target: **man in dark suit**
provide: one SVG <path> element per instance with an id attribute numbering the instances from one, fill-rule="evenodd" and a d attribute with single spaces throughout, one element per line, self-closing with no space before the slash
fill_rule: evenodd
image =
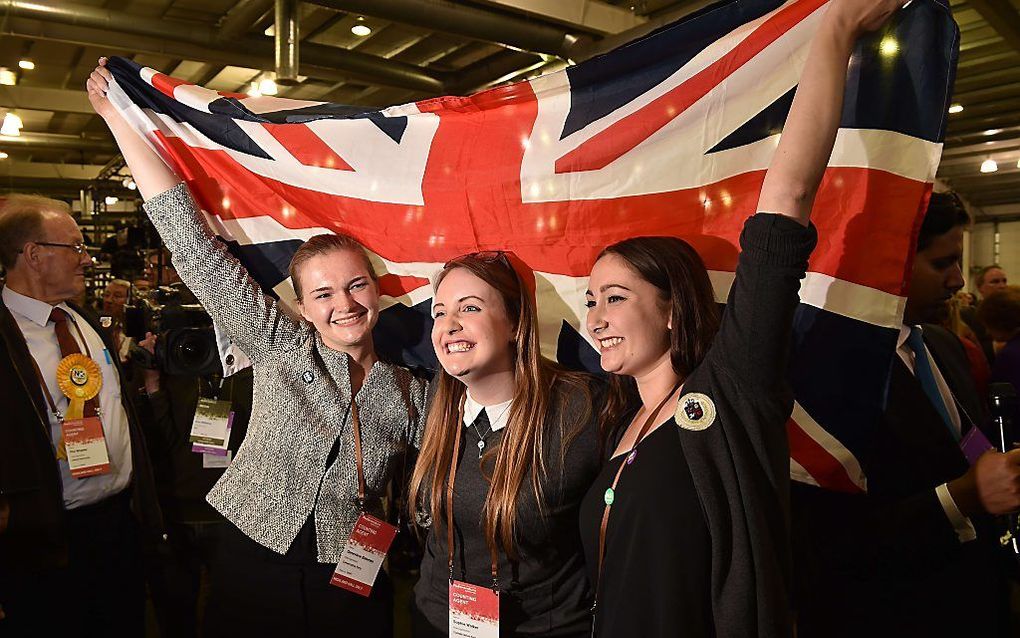
<path id="1" fill-rule="evenodd" d="M 976 394 L 963 347 L 954 335 L 936 326 L 949 298 L 965 284 L 961 270 L 963 231 L 970 219 L 954 195 L 934 193 L 919 235 L 901 332 L 888 390 L 887 408 L 859 461 L 867 478 L 866 494 L 845 494 L 797 483 L 792 487 L 792 529 L 798 592 L 798 625 L 800 638 L 852 636 L 1009 636 L 1004 570 L 1007 558 L 997 546 L 1000 533 L 993 516 L 1020 508 L 1020 449 L 1007 454 L 988 450 L 971 465 L 961 450 L 961 441 L 985 423 L 982 398 Z"/>
<path id="2" fill-rule="evenodd" d="M 144 584 L 141 559 L 143 545 L 162 540 L 162 526 L 144 442 L 115 351 L 94 319 L 69 302 L 84 292 L 84 270 L 91 262 L 81 234 L 65 203 L 39 197 L 9 196 L 0 210 L 0 260 L 8 276 L 0 297 L 0 387 L 4 387 L 0 421 L 0 601 L 6 617 L 0 621 L 0 634 L 6 636 L 71 635 L 140 636 L 144 634 Z M 102 433 L 101 446 L 75 442 L 75 417 L 86 419 Z M 66 396 L 90 385 L 95 377 L 102 383 L 76 416 Z M 74 361 L 84 372 L 69 373 L 62 386 L 57 369 Z"/>

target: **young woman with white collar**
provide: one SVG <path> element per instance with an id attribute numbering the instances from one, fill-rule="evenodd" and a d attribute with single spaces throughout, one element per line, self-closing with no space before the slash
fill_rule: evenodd
<path id="1" fill-rule="evenodd" d="M 599 468 L 590 377 L 565 370 L 540 356 L 534 300 L 505 253 L 477 253 L 453 259 L 439 274 L 435 285 L 433 345 L 442 368 L 434 381 L 435 391 L 409 493 L 417 496 L 415 512 L 421 525 L 431 525 L 416 591 L 415 638 L 446 635 L 451 623 L 450 595 L 477 586 L 478 599 L 496 600 L 500 636 L 585 636 L 590 597 L 576 524 L 580 500 Z"/>
<path id="2" fill-rule="evenodd" d="M 671 236 L 628 239 L 606 248 L 593 267 L 589 284 L 587 329 L 600 348 L 602 368 L 610 373 L 609 399 L 602 416 L 610 458 L 584 499 L 580 519 L 588 570 L 596 592 L 592 634 L 604 638 L 791 636 L 792 632 L 788 460 L 785 426 L 794 402 L 785 371 L 799 287 L 818 236 L 809 221 L 813 200 L 830 156 L 840 119 L 849 57 L 860 33 L 879 27 L 902 0 L 834 0 L 821 20 L 776 154 L 763 182 L 756 214 L 746 221 L 740 241 L 742 250 L 725 311 L 720 319 L 706 268 L 690 244 Z"/>

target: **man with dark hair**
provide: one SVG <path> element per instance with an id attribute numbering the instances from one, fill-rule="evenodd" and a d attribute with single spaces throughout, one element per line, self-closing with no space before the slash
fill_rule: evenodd
<path id="1" fill-rule="evenodd" d="M 65 203 L 40 197 L 9 196 L 0 212 L 0 260 L 7 273 L 6 284 L 0 294 L 0 387 L 4 388 L 3 417 L 0 421 L 0 601 L 5 617 L 0 622 L 2 636 L 77 635 L 143 636 L 145 586 L 140 561 L 142 539 L 138 528 L 160 535 L 162 526 L 141 431 L 125 390 L 116 352 L 94 320 L 69 301 L 81 294 L 85 286 L 84 271 L 91 263 L 80 232 Z"/>
<path id="2" fill-rule="evenodd" d="M 992 450 L 965 455 L 963 448 L 973 444 L 980 452 L 989 446 L 979 446 L 985 409 L 973 386 L 964 349 L 955 335 L 933 324 L 944 313 L 947 300 L 965 284 L 961 270 L 963 232 L 970 219 L 957 198 L 950 194 L 934 194 L 920 230 L 901 330 L 889 384 L 886 410 L 858 459 L 867 477 L 867 493 L 840 493 L 797 483 L 792 486 L 793 540 L 798 586 L 798 626 L 800 638 L 854 636 L 1010 636 L 1006 584 L 997 553 L 998 530 L 992 516 L 1020 509 L 1020 449 L 1004 454 Z"/>

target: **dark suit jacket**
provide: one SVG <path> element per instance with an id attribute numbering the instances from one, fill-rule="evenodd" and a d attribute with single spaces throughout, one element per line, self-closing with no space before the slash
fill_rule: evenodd
<path id="1" fill-rule="evenodd" d="M 966 473 L 967 461 L 909 369 L 895 356 L 885 415 L 861 461 L 868 483 L 868 494 L 842 494 L 795 483 L 792 490 L 794 551 L 798 596 L 799 634 L 800 638 L 851 636 L 1005 636 L 1005 556 L 997 552 L 997 528 L 989 516 L 972 518 L 979 539 L 961 544 L 936 495 L 935 488 Z M 965 432 L 976 423 L 986 426 L 983 402 L 976 394 L 964 349 L 953 334 L 934 326 L 924 326 L 925 341 L 956 400 Z"/>
<path id="2" fill-rule="evenodd" d="M 0 298 L 0 386 L 3 396 L 0 409 L 0 498 L 6 499 L 11 510 L 8 529 L 0 535 L 0 569 L 59 567 L 67 563 L 67 544 L 61 480 L 51 441 L 47 406 L 37 379 L 25 340 L 11 313 Z M 148 541 L 159 542 L 163 537 L 163 524 L 157 501 L 143 433 L 127 387 L 123 371 L 114 356 L 123 389 L 122 399 L 128 418 L 133 461 L 132 492 L 132 508 Z M 103 339 L 110 352 L 116 352 L 107 335 L 88 313 L 74 307 Z"/>

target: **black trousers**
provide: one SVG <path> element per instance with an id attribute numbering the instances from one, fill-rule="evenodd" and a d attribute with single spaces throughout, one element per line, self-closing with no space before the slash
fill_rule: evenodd
<path id="1" fill-rule="evenodd" d="M 220 530 L 226 524 L 222 520 L 205 522 L 168 522 L 169 542 L 162 552 L 149 563 L 147 578 L 161 638 L 192 638 L 199 635 L 200 620 L 207 602 L 209 582 L 217 549 Z"/>
<path id="2" fill-rule="evenodd" d="M 0 603 L 8 617 L 0 623 L 0 637 L 72 636 L 93 638 L 116 636 L 128 638 L 144 636 L 145 582 L 137 524 L 130 510 L 128 490 L 99 503 L 67 511 L 69 538 L 69 562 L 66 568 L 29 570 L 3 570 L 0 574 Z"/>
<path id="3" fill-rule="evenodd" d="M 224 523 L 215 565 L 212 571 L 210 599 L 205 618 L 204 638 L 270 636 L 307 637 L 330 636 L 357 636 L 361 638 L 393 638 L 393 595 L 391 583 L 386 573 L 381 571 L 370 596 L 366 598 L 331 585 L 330 580 L 336 565 L 317 563 L 314 524 L 310 516 L 288 552 L 282 556 L 255 543 L 229 522 Z"/>

